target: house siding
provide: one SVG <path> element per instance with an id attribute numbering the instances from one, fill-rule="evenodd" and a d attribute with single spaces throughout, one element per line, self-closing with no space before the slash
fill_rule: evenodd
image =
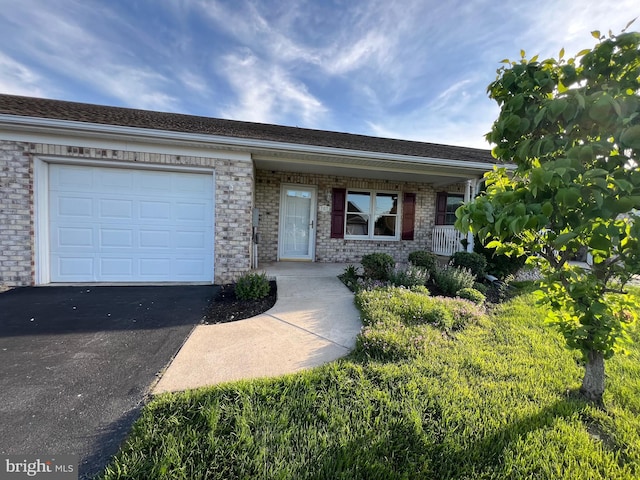
<path id="1" fill-rule="evenodd" d="M 115 166 L 128 166 L 139 164 L 173 165 L 210 168 L 215 171 L 216 188 L 215 193 L 215 283 L 229 283 L 251 268 L 251 223 L 253 203 L 254 171 L 251 162 L 211 157 L 184 156 L 171 154 L 96 148 L 0 140 L 0 243 L 0 285 L 15 286 L 33 285 L 35 281 L 33 166 L 33 159 L 38 156 L 77 159 L 109 161 Z"/>
<path id="2" fill-rule="evenodd" d="M 412 251 L 419 250 L 430 250 L 432 230 L 434 223 L 436 190 L 429 184 L 366 179 L 314 174 L 300 174 L 259 170 L 256 174 L 256 207 L 260 209 L 260 222 L 259 226 L 260 240 L 258 257 L 260 262 L 276 262 L 278 255 L 279 208 L 281 184 L 296 184 L 317 186 L 317 220 L 315 260 L 319 262 L 359 262 L 364 254 L 379 252 L 389 253 L 397 262 L 405 262 Z M 351 240 L 331 238 L 330 226 L 331 222 L 331 194 L 333 188 L 355 188 L 416 193 L 415 233 L 414 240 L 383 241 L 375 240 Z M 327 211 L 320 211 L 323 206 L 328 207 Z M 455 186 L 452 191 L 458 190 L 462 186 Z"/>

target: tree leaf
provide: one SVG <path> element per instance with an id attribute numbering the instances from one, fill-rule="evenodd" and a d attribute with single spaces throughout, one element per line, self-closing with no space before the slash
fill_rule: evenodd
<path id="1" fill-rule="evenodd" d="M 611 241 L 607 236 L 601 235 L 595 235 L 591 237 L 589 242 L 589 246 L 594 249 L 599 250 L 608 251 L 611 246 Z"/>
<path id="2" fill-rule="evenodd" d="M 600 31 L 596 30 L 594 31 L 592 31 L 591 34 L 593 37 L 599 40 L 601 38 L 601 34 Z"/>
<path id="3" fill-rule="evenodd" d="M 635 17 L 635 18 L 628 22 L 622 31 L 624 31 L 623 32 L 627 30 L 629 26 L 630 26 L 636 21 L 638 17 Z"/>
<path id="4" fill-rule="evenodd" d="M 561 233 L 563 234 L 558 235 L 554 241 L 553 242 L 554 247 L 559 248 L 563 246 L 569 241 L 577 237 L 578 233 L 574 231 L 570 231 L 572 232 Z"/>
<path id="5" fill-rule="evenodd" d="M 625 147 L 629 148 L 640 149 L 640 125 L 635 125 L 624 130 L 620 138 L 621 141 Z"/>

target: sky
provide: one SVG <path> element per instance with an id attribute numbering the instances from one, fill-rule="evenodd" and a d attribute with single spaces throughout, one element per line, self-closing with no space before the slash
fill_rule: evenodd
<path id="1" fill-rule="evenodd" d="M 521 49 L 530 57 L 539 53 L 541 59 L 556 55 L 564 46 L 567 57 L 595 45 L 591 30 L 619 33 L 640 11 L 639 0 L 158 0 L 0 0 L 0 93 L 4 93 L 284 125 L 490 149 L 484 138 L 498 114 L 498 107 L 485 93 L 503 59 L 519 60 Z M 639 20 L 628 30 L 640 30 Z"/>

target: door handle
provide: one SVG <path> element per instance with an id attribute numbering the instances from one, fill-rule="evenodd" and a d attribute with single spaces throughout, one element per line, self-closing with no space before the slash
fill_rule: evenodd
<path id="1" fill-rule="evenodd" d="M 310 228 L 313 229 L 314 223 L 313 219 L 312 221 L 311 219 Z"/>

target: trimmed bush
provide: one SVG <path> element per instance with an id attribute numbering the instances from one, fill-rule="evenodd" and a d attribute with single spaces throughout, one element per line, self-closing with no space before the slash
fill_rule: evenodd
<path id="1" fill-rule="evenodd" d="M 243 300 L 255 300 L 264 298 L 270 293 L 270 283 L 265 272 L 260 273 L 250 272 L 242 275 L 237 281 L 235 285 L 235 294 L 238 299 Z"/>
<path id="2" fill-rule="evenodd" d="M 450 259 L 450 264 L 455 267 L 461 267 L 469 269 L 474 274 L 476 278 L 480 279 L 483 278 L 487 264 L 487 260 L 483 255 L 473 252 L 467 252 L 461 251 L 453 254 Z"/>
<path id="3" fill-rule="evenodd" d="M 423 251 L 414 251 L 409 254 L 408 259 L 411 264 L 415 266 L 422 267 L 426 268 L 429 272 L 433 272 L 437 266 L 437 256 L 431 252 Z"/>
<path id="4" fill-rule="evenodd" d="M 426 268 L 412 265 L 405 268 L 400 267 L 392 270 L 389 275 L 389 280 L 392 285 L 398 286 L 409 287 L 424 286 L 430 277 L 429 272 Z"/>
<path id="5" fill-rule="evenodd" d="M 479 291 L 474 288 L 463 288 L 458 291 L 457 294 L 458 297 L 469 300 L 478 305 L 483 305 L 486 299 L 485 295 Z"/>
<path id="6" fill-rule="evenodd" d="M 455 296 L 460 289 L 473 287 L 475 280 L 475 276 L 469 269 L 449 266 L 442 269 L 439 269 L 433 272 L 433 280 L 440 290 L 446 295 L 451 296 Z"/>
<path id="7" fill-rule="evenodd" d="M 371 253 L 363 256 L 361 262 L 364 272 L 364 276 L 369 279 L 385 281 L 389 279 L 389 275 L 394 266 L 395 262 L 393 258 L 389 254 L 383 253 Z"/>

